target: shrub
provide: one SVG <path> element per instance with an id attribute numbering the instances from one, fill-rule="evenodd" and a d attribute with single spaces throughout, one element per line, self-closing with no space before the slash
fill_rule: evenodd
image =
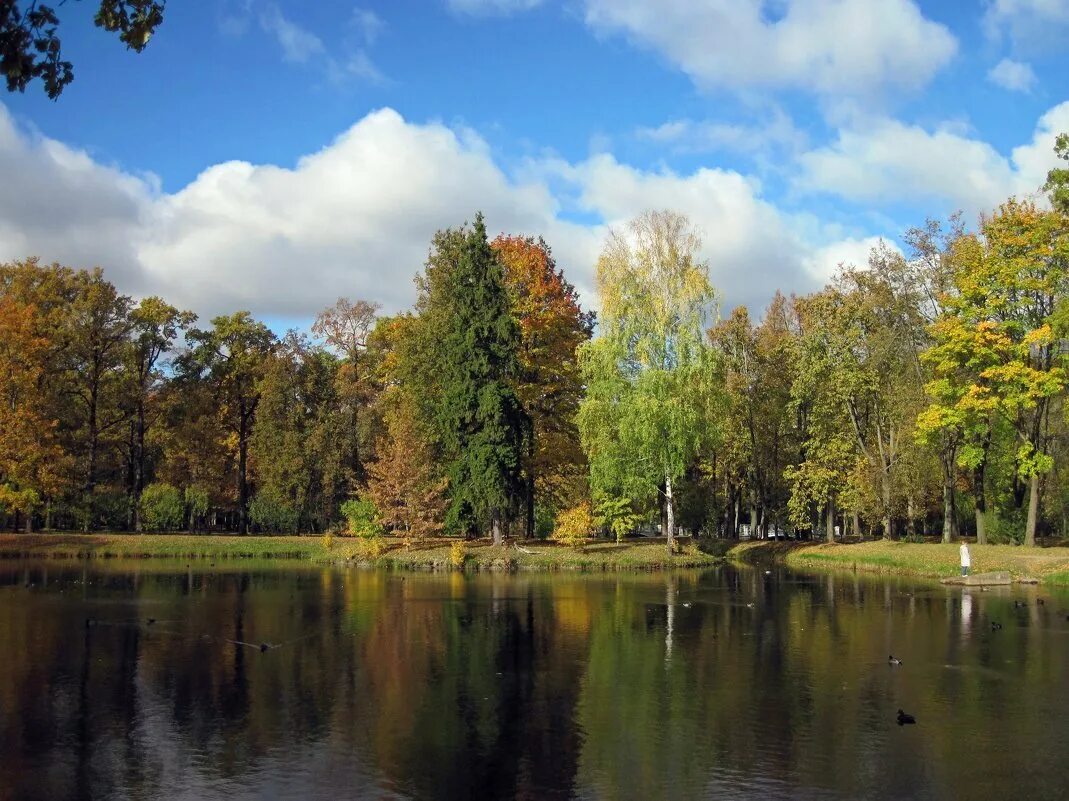
<path id="1" fill-rule="evenodd" d="M 292 506 L 281 499 L 266 493 L 258 493 L 249 504 L 249 516 L 254 525 L 264 531 L 276 533 L 291 533 L 296 532 L 299 522 L 299 513 Z"/>
<path id="2" fill-rule="evenodd" d="M 341 505 L 340 510 L 348 524 L 348 531 L 353 535 L 366 538 L 373 537 L 380 537 L 384 532 L 383 528 L 379 522 L 379 515 L 375 504 L 369 499 L 351 499 L 346 501 Z"/>
<path id="3" fill-rule="evenodd" d="M 204 488 L 196 485 L 186 486 L 184 494 L 185 505 L 189 515 L 189 522 L 191 530 L 196 530 L 202 526 L 210 508 L 210 493 Z"/>
<path id="4" fill-rule="evenodd" d="M 576 506 L 562 511 L 557 515 L 555 528 L 552 537 L 555 540 L 574 546 L 579 545 L 594 532 L 595 523 L 589 502 L 584 502 Z"/>
<path id="5" fill-rule="evenodd" d="M 362 535 L 356 545 L 356 554 L 357 558 L 367 561 L 373 561 L 379 558 L 385 550 L 386 546 L 384 538 L 379 534 L 372 534 L 368 535 Z"/>
<path id="6" fill-rule="evenodd" d="M 333 546 L 333 536 L 332 532 L 328 530 L 322 537 L 322 543 L 326 551 L 331 551 Z"/>
<path id="7" fill-rule="evenodd" d="M 450 563 L 456 569 L 463 569 L 468 557 L 467 545 L 463 540 L 459 540 L 452 543 L 450 550 Z"/>
<path id="8" fill-rule="evenodd" d="M 1012 511 L 1000 514 L 996 514 L 989 511 L 987 515 L 987 539 L 990 544 L 1021 544 L 1024 538 L 1025 520 L 1025 512 L 1018 512 Z"/>
<path id="9" fill-rule="evenodd" d="M 185 516 L 185 505 L 182 494 L 177 488 L 167 483 L 153 483 L 144 488 L 141 496 L 139 509 L 142 528 L 152 531 L 175 531 L 181 529 Z"/>
<path id="10" fill-rule="evenodd" d="M 604 496 L 598 499 L 596 509 L 595 525 L 608 528 L 619 542 L 636 528 L 641 520 L 640 516 L 634 513 L 632 502 L 629 498 Z"/>

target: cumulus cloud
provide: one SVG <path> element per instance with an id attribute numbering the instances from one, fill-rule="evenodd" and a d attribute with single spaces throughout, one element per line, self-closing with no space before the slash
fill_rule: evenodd
<path id="1" fill-rule="evenodd" d="M 114 280 L 127 287 L 139 285 L 140 267 L 134 242 L 145 215 L 159 196 L 158 181 L 152 176 L 137 177 L 93 160 L 85 153 L 30 132 L 20 130 L 4 106 L 0 104 L 0 173 L 4 181 L 4 191 L 0 192 L 0 258 L 9 260 L 36 254 L 47 260 L 70 260 L 80 266 L 106 265 Z"/>
<path id="2" fill-rule="evenodd" d="M 919 201 L 944 203 L 943 212 L 961 209 L 970 215 L 991 209 L 1011 195 L 1030 195 L 1036 193 L 1056 160 L 1052 151 L 1057 134 L 1069 129 L 1069 101 L 1050 109 L 1040 118 L 1031 141 L 1014 149 L 1008 158 L 984 141 L 971 138 L 950 125 L 932 130 L 886 118 L 858 122 L 839 132 L 833 144 L 809 152 L 800 157 L 800 175 L 795 184 L 801 190 L 827 192 L 857 201 L 884 203 Z"/>
<path id="3" fill-rule="evenodd" d="M 1038 80 L 1030 65 L 1007 58 L 1004 58 L 988 72 L 988 79 L 995 84 L 1010 91 L 1029 92 Z"/>
<path id="4" fill-rule="evenodd" d="M 1069 3 L 1064 0 L 989 0 L 983 18 L 984 29 L 992 39 L 1008 38 L 1019 50 L 1043 50 L 1064 45 L 1064 36 L 1069 30 Z"/>
<path id="5" fill-rule="evenodd" d="M 868 264 L 870 253 L 882 243 L 894 250 L 900 252 L 896 245 L 874 236 L 861 238 L 847 238 L 816 249 L 804 257 L 803 263 L 808 273 L 819 283 L 823 285 L 829 283 L 838 272 L 840 267 L 849 266 L 862 267 Z"/>
<path id="6" fill-rule="evenodd" d="M 701 169 L 689 174 L 638 170 L 604 153 L 576 163 L 549 158 L 530 163 L 521 175 L 509 175 L 496 163 L 485 141 L 469 130 L 408 122 L 390 108 L 370 113 L 322 149 L 299 160 L 292 168 L 236 161 L 213 165 L 176 193 L 163 193 L 154 177 L 128 174 L 56 141 L 19 129 L 0 105 L 0 170 L 14 190 L 0 194 L 0 259 L 9 260 L 34 254 L 78 267 L 101 265 L 123 290 L 138 295 L 159 294 L 204 316 L 245 308 L 260 316 L 306 320 L 341 294 L 381 301 L 389 312 L 407 307 L 414 300 L 413 276 L 422 268 L 433 231 L 470 220 L 477 209 L 485 212 L 489 231 L 543 235 L 552 245 L 561 267 L 592 304 L 593 268 L 609 225 L 619 225 L 646 208 L 665 207 L 686 212 L 704 233 L 704 251 L 728 309 L 741 302 L 762 310 L 774 290 L 806 291 L 820 284 L 840 252 L 833 246 L 840 236 L 784 212 L 763 198 L 761 183 L 731 170 Z"/>
<path id="7" fill-rule="evenodd" d="M 775 4 L 745 0 L 585 0 L 586 22 L 596 30 L 608 33 L 622 32 L 636 43 L 653 49 L 688 73 L 699 84 L 740 89 L 759 87 L 802 88 L 824 94 L 862 96 L 891 89 L 915 89 L 922 86 L 956 53 L 957 41 L 946 27 L 924 17 L 914 0 L 781 0 Z"/>

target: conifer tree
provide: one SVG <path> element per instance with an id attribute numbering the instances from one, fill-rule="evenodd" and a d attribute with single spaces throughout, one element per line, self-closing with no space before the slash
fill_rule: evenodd
<path id="1" fill-rule="evenodd" d="M 506 290 L 501 262 L 487 240 L 482 214 L 478 214 L 473 227 L 464 230 L 438 286 L 439 297 L 434 299 L 439 340 L 429 343 L 434 353 L 440 391 L 435 417 L 448 462 L 447 472 L 451 495 L 446 527 L 470 533 L 490 527 L 496 544 L 503 542 L 503 529 L 519 491 L 519 471 L 525 416 L 510 382 L 515 372 L 519 335 Z"/>

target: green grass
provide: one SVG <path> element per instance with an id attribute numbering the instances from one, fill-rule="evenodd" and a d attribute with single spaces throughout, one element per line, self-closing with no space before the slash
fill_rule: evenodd
<path id="1" fill-rule="evenodd" d="M 876 541 L 851 544 L 828 544 L 797 546 L 786 551 L 785 560 L 791 566 L 801 568 L 832 568 L 896 574 L 938 579 L 960 574 L 959 544 L 890 542 Z M 1046 584 L 1069 585 L 1069 547 L 1027 548 L 1019 546 L 969 544 L 973 572 L 1008 571 L 1014 579 L 1035 578 Z"/>
<path id="2" fill-rule="evenodd" d="M 0 558 L 80 558 L 142 558 L 232 560 L 240 559 L 348 562 L 398 569 L 451 569 L 450 554 L 451 540 L 442 539 L 406 547 L 398 540 L 386 539 L 384 553 L 373 558 L 362 539 L 334 536 L 329 550 L 323 536 L 264 536 L 137 534 L 100 534 L 44 533 L 28 535 L 0 534 Z M 595 542 L 578 549 L 551 542 L 526 542 L 500 549 L 487 541 L 468 542 L 465 569 L 568 570 L 653 570 L 669 568 L 709 566 L 723 561 L 719 556 L 685 544 L 681 553 L 668 557 L 663 541 L 640 540 L 621 543 Z"/>

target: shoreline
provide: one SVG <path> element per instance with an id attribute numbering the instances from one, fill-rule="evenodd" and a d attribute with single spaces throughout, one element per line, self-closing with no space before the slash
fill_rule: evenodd
<path id="1" fill-rule="evenodd" d="M 679 540 L 682 551 L 669 558 L 662 539 L 637 539 L 621 542 L 594 540 L 579 548 L 550 541 L 513 541 L 499 548 L 487 540 L 464 541 L 441 538 L 406 548 L 399 540 L 385 539 L 383 551 L 376 556 L 359 537 L 333 537 L 329 544 L 323 536 L 290 536 L 155 534 L 0 533 L 0 560 L 82 560 L 109 559 L 225 561 L 262 560 L 281 563 L 332 564 L 402 571 L 577 571 L 581 572 L 638 571 L 712 567 L 729 562 L 748 564 L 779 564 L 802 571 L 862 572 L 937 580 L 960 575 L 958 544 L 871 541 L 836 544 L 788 541 Z M 970 545 L 974 573 L 1008 571 L 1014 583 L 1035 583 L 1069 587 L 1069 547 L 1058 546 L 1030 548 L 1007 545 Z M 463 543 L 463 566 L 454 564 L 452 549 L 456 543 Z"/>
<path id="2" fill-rule="evenodd" d="M 558 571 L 643 571 L 709 567 L 724 563 L 725 547 L 683 540 L 682 552 L 668 557 L 663 540 L 651 539 L 591 542 L 579 548 L 548 541 L 510 542 L 499 548 L 487 540 L 468 541 L 439 539 L 406 547 L 399 541 L 386 538 L 384 550 L 376 556 L 360 538 L 334 536 L 328 545 L 324 536 L 299 536 L 37 533 L 33 534 L 0 534 L 0 560 L 109 559 L 263 560 L 323 564 L 338 564 L 406 571 Z M 455 565 L 451 548 L 462 541 L 464 556 L 462 568 Z"/>
<path id="3" fill-rule="evenodd" d="M 781 546 L 771 557 L 793 568 L 803 570 L 829 570 L 894 575 L 936 580 L 960 576 L 959 543 L 919 543 L 878 540 L 852 543 L 804 543 L 783 547 L 785 543 L 768 543 Z M 971 574 L 1008 571 L 1014 584 L 1040 584 L 1050 586 L 1069 586 L 1069 548 L 1061 546 L 1027 548 L 1013 545 L 979 545 L 969 542 L 972 561 Z M 739 553 L 735 548 L 730 555 L 744 557 L 747 551 L 763 549 L 763 544 L 757 543 Z"/>

